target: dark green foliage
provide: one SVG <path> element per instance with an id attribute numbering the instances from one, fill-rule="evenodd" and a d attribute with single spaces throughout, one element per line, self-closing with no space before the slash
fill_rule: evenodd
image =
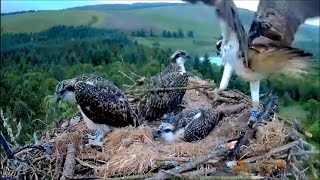
<path id="1" fill-rule="evenodd" d="M 184 30 L 180 28 L 176 31 L 163 30 L 163 32 L 162 30 L 161 36 L 167 38 L 182 38 L 186 37 L 183 31 Z M 187 37 L 192 38 L 194 37 L 194 32 L 190 30 L 189 32 L 188 30 Z M 150 37 L 152 37 L 151 35 Z"/>
<path id="2" fill-rule="evenodd" d="M 154 30 L 150 29 L 149 36 L 152 37 L 156 37 L 156 36 L 153 31 Z"/>
<path id="3" fill-rule="evenodd" d="M 133 31 L 131 34 L 132 36 L 141 37 L 146 37 L 147 35 L 146 31 L 143 29 L 141 29 L 137 31 Z M 149 34 L 151 37 L 151 32 Z M 153 32 L 152 34 L 154 35 Z"/>
<path id="4" fill-rule="evenodd" d="M 193 64 L 194 69 L 199 70 L 201 66 L 201 63 L 199 58 L 197 54 L 194 58 L 194 66 Z"/>
<path id="5" fill-rule="evenodd" d="M 26 135 L 20 137 L 19 142 L 26 142 L 34 131 L 52 127 L 55 121 L 70 116 L 73 111 L 67 109 L 60 110 L 53 106 L 52 102 L 48 100 L 49 95 L 53 95 L 57 83 L 62 80 L 86 73 L 92 73 L 100 75 L 113 82 L 120 87 L 124 84 L 132 84 L 130 80 L 122 75 L 119 70 L 129 75 L 128 69 L 140 75 L 148 77 L 157 73 L 169 64 L 169 58 L 175 49 L 165 49 L 155 40 L 151 48 L 140 45 L 137 41 L 133 42 L 123 33 L 113 30 L 100 29 L 83 26 L 77 27 L 57 26 L 39 33 L 23 34 L 2 34 L 1 39 L 2 48 L 1 53 L 1 68 L 2 72 L 0 80 L 0 106 L 10 117 L 14 117 L 23 124 L 21 133 Z M 261 94 L 271 90 L 277 93 L 283 100 L 285 105 L 290 105 L 291 100 L 300 101 L 305 101 L 305 110 L 309 112 L 308 116 L 309 122 L 305 125 L 315 134 L 315 140 L 319 139 L 319 107 L 319 83 L 319 74 L 311 74 L 306 79 L 294 80 L 288 77 L 275 77 L 261 83 Z M 214 79 L 219 85 L 224 68 L 211 63 L 208 55 L 204 55 L 204 60 L 199 61 L 199 56 L 196 55 L 193 60 L 186 63 L 186 68 L 191 74 L 207 79 Z M 237 89 L 249 94 L 249 83 L 242 80 L 233 74 L 227 89 Z M 162 37 L 172 38 L 172 32 L 163 30 Z M 142 29 L 137 32 L 142 36 L 146 36 L 146 31 Z M 179 38 L 179 33 L 175 32 L 175 36 Z M 148 35 L 154 34 L 151 29 Z M 67 110 L 68 114 L 60 115 Z M 187 36 L 191 38 L 190 31 Z"/>
<path id="6" fill-rule="evenodd" d="M 168 31 L 164 30 L 162 32 L 162 37 L 167 37 L 167 32 Z M 1 30 L 1 32 L 2 32 L 2 31 Z"/>
<path id="7" fill-rule="evenodd" d="M 167 33 L 166 37 L 171 38 L 172 37 L 172 33 L 169 31 L 167 31 Z"/>
<path id="8" fill-rule="evenodd" d="M 313 136 L 312 138 L 315 142 L 319 142 L 320 140 L 320 102 L 313 99 L 309 99 L 304 105 L 303 108 L 308 112 L 307 116 L 307 120 L 304 126 L 308 128 L 306 129 L 311 132 Z"/>
<path id="9" fill-rule="evenodd" d="M 180 38 L 184 38 L 184 34 L 182 29 L 180 27 L 178 30 L 178 37 Z"/>
<path id="10" fill-rule="evenodd" d="M 192 38 L 194 38 L 194 33 L 192 30 L 188 31 L 187 36 L 187 37 Z"/>
<path id="11" fill-rule="evenodd" d="M 212 62 L 211 64 L 208 54 L 206 54 L 205 53 L 204 58 L 202 62 L 202 64 L 198 70 L 203 76 L 203 78 L 208 79 L 213 79 L 214 75 L 214 70 L 212 66 Z"/>
<path id="12" fill-rule="evenodd" d="M 8 34 L 3 35 L 1 43 L 3 47 L 1 52 L 2 66 L 2 76 L 0 80 L 0 90 L 1 96 L 0 101 L 1 107 L 10 117 L 15 118 L 22 123 L 22 129 L 21 134 L 27 134 L 18 139 L 19 142 L 24 142 L 31 136 L 34 131 L 52 127 L 56 120 L 67 116 L 61 116 L 62 111 L 51 105 L 47 105 L 49 101 L 47 97 L 54 94 L 56 84 L 63 79 L 71 78 L 84 73 L 88 74 L 92 73 L 100 75 L 113 82 L 120 87 L 124 84 L 133 84 L 130 80 L 122 75 L 119 70 L 130 75 L 128 68 L 137 74 L 150 76 L 158 72 L 169 63 L 170 50 L 163 50 L 159 48 L 159 44 L 152 48 L 147 48 L 129 40 L 125 34 L 117 31 L 92 28 L 83 26 L 79 27 L 75 27 L 57 26 L 43 32 L 37 33 L 12 35 Z M 68 115 L 72 114 L 72 110 Z"/>

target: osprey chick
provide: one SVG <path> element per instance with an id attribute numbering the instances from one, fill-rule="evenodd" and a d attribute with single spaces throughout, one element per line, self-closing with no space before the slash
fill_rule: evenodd
<path id="1" fill-rule="evenodd" d="M 128 125 L 137 126 L 137 120 L 136 116 L 132 110 L 127 99 L 122 90 L 103 78 L 95 75 L 82 75 L 75 78 L 61 81 L 56 87 L 56 91 L 57 101 L 63 100 L 69 103 L 77 105 L 81 113 L 88 128 L 96 130 L 96 136 L 89 136 L 89 145 L 102 146 L 103 142 L 101 141 L 105 134 L 111 131 L 111 127 L 123 127 Z"/>
<path id="2" fill-rule="evenodd" d="M 166 113 L 169 113 L 177 110 L 179 105 L 182 101 L 184 95 L 186 91 L 185 89 L 181 89 L 167 90 L 167 88 L 177 88 L 186 87 L 188 84 L 188 75 L 186 72 L 184 65 L 185 63 L 190 57 L 185 51 L 177 50 L 171 57 L 171 62 L 169 66 L 167 66 L 165 70 L 150 78 L 150 80 L 147 85 L 147 89 L 158 89 L 155 91 L 151 91 L 146 94 L 145 99 L 146 101 L 144 106 L 140 106 L 140 111 L 142 116 L 147 120 L 154 120 L 161 117 Z"/>
<path id="3" fill-rule="evenodd" d="M 175 116 L 166 114 L 163 118 L 164 120 L 160 126 L 157 129 L 155 137 L 159 137 L 164 140 L 168 143 L 172 143 L 177 142 L 182 140 L 184 141 L 191 142 L 200 140 L 206 137 L 213 129 L 218 122 L 223 118 L 224 114 L 220 111 L 215 110 L 211 108 L 200 108 L 196 109 L 184 110 Z"/>

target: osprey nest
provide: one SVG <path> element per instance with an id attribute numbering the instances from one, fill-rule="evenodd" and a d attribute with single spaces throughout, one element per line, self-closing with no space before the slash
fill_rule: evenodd
<path id="1" fill-rule="evenodd" d="M 308 144 L 304 139 L 305 132 L 294 123 L 286 119 L 281 119 L 274 114 L 276 97 L 271 96 L 269 102 L 264 105 L 264 122 L 252 127 L 248 126 L 249 111 L 251 106 L 249 98 L 240 92 L 224 91 L 219 99 L 213 103 L 211 95 L 214 87 L 214 82 L 202 80 L 194 77 L 189 79 L 189 85 L 184 97 L 185 103 L 185 109 L 203 107 L 219 108 L 230 114 L 222 119 L 208 136 L 196 142 L 180 142 L 173 144 L 168 144 L 153 139 L 153 132 L 161 122 L 146 123 L 137 128 L 129 127 L 116 129 L 105 137 L 103 148 L 85 148 L 86 134 L 90 132 L 82 120 L 69 120 L 61 126 L 47 133 L 33 145 L 29 145 L 15 150 L 11 158 L 1 154 L 1 161 L 2 177 L 24 179 L 85 179 L 89 178 L 142 179 L 169 179 L 173 178 L 190 179 L 239 179 L 288 178 L 292 177 L 301 178 L 307 177 L 317 179 L 317 174 L 315 170 L 319 165 L 317 158 L 313 158 L 317 152 L 312 145 Z M 127 91 L 130 102 L 139 101 L 139 93 L 144 90 L 136 88 Z"/>

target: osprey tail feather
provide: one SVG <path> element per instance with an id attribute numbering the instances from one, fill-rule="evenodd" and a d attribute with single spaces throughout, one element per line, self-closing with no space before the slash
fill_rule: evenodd
<path id="1" fill-rule="evenodd" d="M 282 74 L 289 75 L 295 77 L 299 77 L 303 74 L 308 73 L 312 68 L 313 61 L 312 60 L 312 54 L 296 48 L 288 47 L 282 47 L 274 45 L 268 45 L 256 44 L 251 46 L 249 52 L 249 67 L 254 71 L 265 75 Z"/>

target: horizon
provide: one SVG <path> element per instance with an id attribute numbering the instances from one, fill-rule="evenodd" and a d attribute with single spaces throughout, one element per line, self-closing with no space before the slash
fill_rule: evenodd
<path id="1" fill-rule="evenodd" d="M 173 0 L 169 1 L 165 0 L 143 0 L 145 1 L 133 0 L 130 1 L 126 0 L 93 0 L 89 1 L 79 0 L 72 1 L 59 0 L 59 2 L 57 5 L 57 0 L 51 0 L 39 1 L 35 0 L 31 1 L 13 0 L 1 0 L 1 13 L 8 13 L 33 10 L 37 11 L 42 10 L 60 10 L 77 7 L 94 5 L 113 4 L 123 4 L 146 3 L 187 3 L 180 0 Z M 233 0 L 238 8 L 246 9 L 252 11 L 256 11 L 258 6 L 259 0 Z M 320 18 L 310 18 L 305 21 L 305 24 L 317 26 L 320 26 Z"/>

